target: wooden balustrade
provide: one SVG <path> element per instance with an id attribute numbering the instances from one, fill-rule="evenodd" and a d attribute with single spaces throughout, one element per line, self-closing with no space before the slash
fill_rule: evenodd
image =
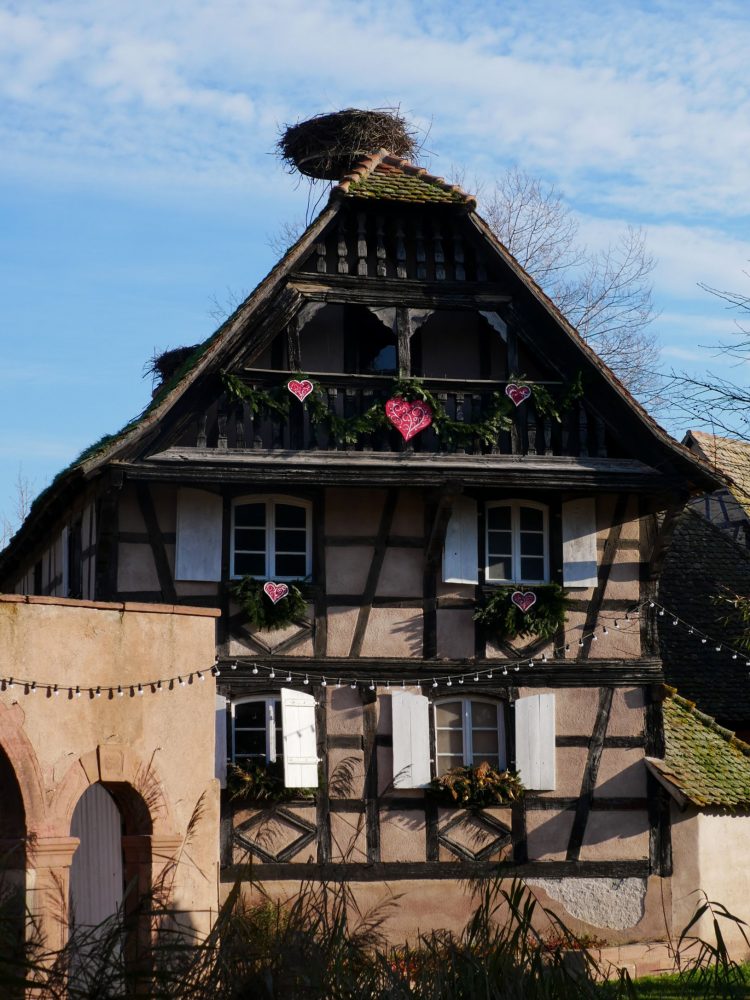
<path id="1" fill-rule="evenodd" d="M 457 443 L 440 436 L 439 428 L 429 427 L 407 443 L 394 428 L 384 427 L 359 435 L 355 445 L 337 440 L 326 421 L 313 422 L 308 408 L 290 396 L 288 418 L 272 413 L 253 414 L 247 402 L 231 400 L 224 394 L 207 412 L 201 415 L 180 445 L 206 449 L 231 450 L 305 450 L 318 451 L 347 450 L 383 452 L 444 453 L 586 457 L 606 457 L 608 453 L 604 423 L 582 399 L 562 412 L 560 421 L 538 412 L 532 397 L 510 412 L 511 424 L 489 444 L 474 437 Z M 384 405 L 392 391 L 392 376 L 359 376 L 315 375 L 323 402 L 330 413 L 347 419 L 365 414 L 374 404 Z M 490 412 L 495 392 L 504 390 L 506 383 L 483 381 L 457 383 L 441 379 L 424 379 L 423 384 L 436 396 L 450 419 L 466 424 L 477 424 Z M 249 372 L 244 383 L 255 389 L 277 387 L 285 374 L 254 376 Z M 561 383 L 545 383 L 554 400 L 563 394 Z"/>

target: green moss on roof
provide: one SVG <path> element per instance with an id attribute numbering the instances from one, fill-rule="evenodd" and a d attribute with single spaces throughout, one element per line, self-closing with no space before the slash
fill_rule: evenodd
<path id="1" fill-rule="evenodd" d="M 378 169 L 364 179 L 351 184 L 348 194 L 355 197 L 417 203 L 465 203 L 465 196 L 461 193 L 450 191 L 429 181 L 416 176 L 410 176 L 400 171 L 382 172 Z"/>
<path id="2" fill-rule="evenodd" d="M 750 807 L 750 746 L 737 738 L 732 732 L 718 725 L 713 718 L 697 710 L 693 703 L 675 694 L 664 701 L 665 756 L 663 760 L 651 760 L 652 765 L 691 802 L 701 807 L 744 808 Z"/>

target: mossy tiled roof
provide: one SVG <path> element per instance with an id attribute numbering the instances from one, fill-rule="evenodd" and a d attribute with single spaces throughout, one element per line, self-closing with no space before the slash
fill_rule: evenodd
<path id="1" fill-rule="evenodd" d="M 718 725 L 713 718 L 697 710 L 695 704 L 673 693 L 664 702 L 665 755 L 663 760 L 650 758 L 649 763 L 688 800 L 697 806 L 730 809 L 750 808 L 750 746 L 737 738 L 731 731 Z"/>
<path id="2" fill-rule="evenodd" d="M 462 190 L 458 185 L 450 184 L 442 178 L 435 176 L 399 157 L 394 156 L 382 149 L 379 153 L 364 157 L 333 191 L 348 197 L 422 204 L 440 203 L 465 205 L 471 208 L 476 207 L 476 199 Z"/>
<path id="3" fill-rule="evenodd" d="M 750 443 L 697 431 L 691 430 L 687 436 L 686 442 L 729 480 L 731 492 L 750 516 Z"/>

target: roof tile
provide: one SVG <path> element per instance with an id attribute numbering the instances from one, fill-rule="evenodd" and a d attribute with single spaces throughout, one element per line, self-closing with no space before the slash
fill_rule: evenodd
<path id="1" fill-rule="evenodd" d="M 411 203 L 432 203 L 463 204 L 470 208 L 476 208 L 476 199 L 465 192 L 457 185 L 447 183 L 444 178 L 429 174 L 425 168 L 418 167 L 399 157 L 394 156 L 382 148 L 379 153 L 364 157 L 333 191 L 342 196 L 357 198 L 370 198 Z"/>

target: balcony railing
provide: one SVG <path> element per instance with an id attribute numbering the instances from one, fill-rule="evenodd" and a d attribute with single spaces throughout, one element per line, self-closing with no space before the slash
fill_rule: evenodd
<path id="1" fill-rule="evenodd" d="M 606 428 L 583 399 L 562 410 L 559 420 L 538 412 L 532 396 L 510 412 L 511 426 L 501 430 L 490 443 L 470 434 L 463 441 L 449 441 L 431 426 L 406 443 L 396 429 L 387 427 L 359 435 L 355 444 L 343 442 L 331 432 L 329 421 L 312 422 L 309 409 L 290 396 L 288 416 L 270 412 L 253 413 L 247 401 L 237 401 L 224 393 L 193 425 L 182 438 L 179 446 L 224 450 L 287 450 L 438 453 L 604 457 L 608 455 Z M 364 415 L 375 404 L 384 405 L 392 394 L 393 378 L 389 376 L 315 374 L 310 375 L 320 387 L 323 404 L 329 412 L 345 419 Z M 477 425 L 491 412 L 497 391 L 504 392 L 507 382 L 477 380 L 465 381 L 425 378 L 422 383 L 439 400 L 450 419 L 468 425 Z M 247 372 L 241 381 L 249 388 L 271 390 L 293 376 L 284 372 Z M 557 403 L 565 390 L 562 382 L 544 382 L 544 386 Z"/>

